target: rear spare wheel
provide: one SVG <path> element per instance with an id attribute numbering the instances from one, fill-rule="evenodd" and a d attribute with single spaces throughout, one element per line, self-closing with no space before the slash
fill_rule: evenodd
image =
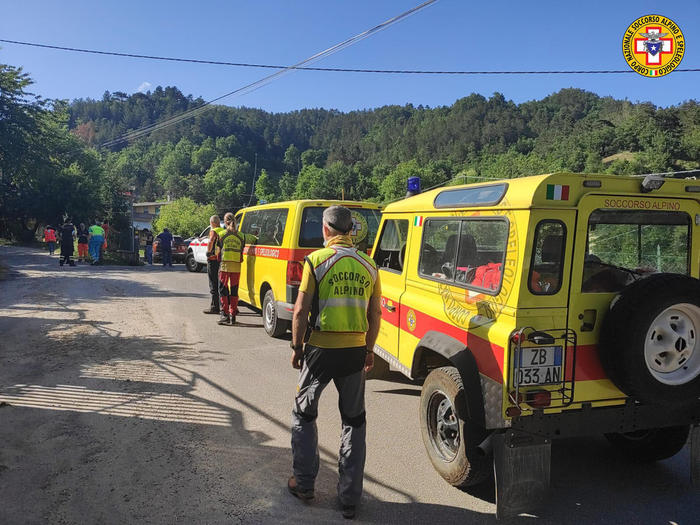
<path id="1" fill-rule="evenodd" d="M 601 330 L 599 352 L 602 365 L 608 376 L 624 393 L 645 403 L 680 407 L 697 402 L 700 394 L 700 281 L 687 276 L 675 274 L 656 274 L 635 282 L 622 291 L 604 320 Z"/>

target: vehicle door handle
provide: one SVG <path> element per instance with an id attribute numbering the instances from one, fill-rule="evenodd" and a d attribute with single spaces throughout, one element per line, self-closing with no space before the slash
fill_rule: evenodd
<path id="1" fill-rule="evenodd" d="M 588 309 L 581 313 L 578 317 L 582 322 L 580 329 L 581 332 L 588 332 L 593 331 L 596 322 L 597 314 L 597 310 L 593 309 Z"/>
<path id="2" fill-rule="evenodd" d="M 385 307 L 389 312 L 393 312 L 397 309 L 396 308 L 395 306 L 386 304 Z"/>

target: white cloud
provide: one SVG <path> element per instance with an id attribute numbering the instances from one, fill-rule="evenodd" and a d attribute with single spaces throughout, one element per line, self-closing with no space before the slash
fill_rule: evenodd
<path id="1" fill-rule="evenodd" d="M 150 82 L 144 81 L 139 86 L 136 91 L 141 93 L 145 93 L 152 85 Z"/>

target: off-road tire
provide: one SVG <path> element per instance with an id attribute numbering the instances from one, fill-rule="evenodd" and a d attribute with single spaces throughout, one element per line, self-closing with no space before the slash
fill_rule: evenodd
<path id="1" fill-rule="evenodd" d="M 491 458 L 478 449 L 478 445 L 484 440 L 487 434 L 484 428 L 479 424 L 466 417 L 466 399 L 461 376 L 455 367 L 447 366 L 431 370 L 423 385 L 420 403 L 420 423 L 422 436 L 427 453 L 435 469 L 450 484 L 459 488 L 467 487 L 484 481 L 492 475 L 492 463 Z M 459 432 L 458 442 L 451 453 L 446 453 L 445 447 L 441 448 L 435 408 L 435 403 L 441 406 L 444 399 L 448 401 L 454 414 Z"/>
<path id="2" fill-rule="evenodd" d="M 273 291 L 269 289 L 264 296 L 262 308 L 263 325 L 266 332 L 269 336 L 277 338 L 286 333 L 290 325 L 289 321 L 281 319 L 280 320 L 277 314 L 276 303 Z"/>
<path id="3" fill-rule="evenodd" d="M 600 335 L 599 354 L 602 366 L 610 380 L 622 391 L 629 396 L 647 404 L 662 404 L 668 407 L 680 407 L 697 402 L 700 391 L 700 374 L 693 376 L 694 371 L 700 370 L 700 327 L 697 318 L 700 311 L 700 281 L 691 277 L 675 274 L 655 274 L 632 283 L 621 292 L 603 321 Z M 675 348 L 693 346 L 691 356 L 685 363 L 688 376 L 687 381 L 680 375 L 682 383 L 668 384 L 659 379 L 665 375 L 651 369 L 652 364 L 647 364 L 645 345 L 649 336 L 662 337 L 653 330 L 660 316 L 676 305 L 690 312 L 686 319 L 685 333 L 691 335 L 681 341 L 676 329 L 667 329 L 663 337 L 672 341 L 676 337 Z M 688 319 L 693 326 L 688 329 Z"/>
<path id="4" fill-rule="evenodd" d="M 623 454 L 632 459 L 643 462 L 651 462 L 670 458 L 680 451 L 686 445 L 690 429 L 689 425 L 649 429 L 621 434 L 617 433 L 604 434 L 609 442 Z"/>
<path id="5" fill-rule="evenodd" d="M 193 253 L 187 253 L 185 260 L 185 264 L 188 271 L 193 272 L 201 272 L 203 265 L 200 263 L 196 262 L 195 258 Z"/>

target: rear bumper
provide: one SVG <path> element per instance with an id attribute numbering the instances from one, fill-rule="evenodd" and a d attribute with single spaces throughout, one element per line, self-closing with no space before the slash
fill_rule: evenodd
<path id="1" fill-rule="evenodd" d="M 277 318 L 285 320 L 292 320 L 293 314 L 294 304 L 280 301 L 276 301 L 277 314 Z"/>
<path id="2" fill-rule="evenodd" d="M 612 407 L 593 407 L 586 405 L 581 409 L 546 414 L 541 411 L 536 411 L 531 415 L 517 417 L 512 420 L 512 428 L 545 437 L 569 437 L 591 435 L 606 433 L 622 433 L 662 427 L 700 424 L 700 403 L 695 403 L 683 408 L 674 408 L 656 405 L 641 405 L 629 399 L 626 404 Z"/>

